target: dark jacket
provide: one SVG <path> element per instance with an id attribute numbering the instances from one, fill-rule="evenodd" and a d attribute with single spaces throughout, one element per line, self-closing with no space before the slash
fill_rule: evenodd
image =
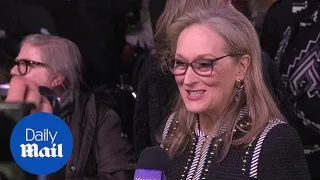
<path id="1" fill-rule="evenodd" d="M 74 139 L 73 152 L 65 168 L 50 176 L 53 179 L 102 179 L 113 180 L 117 179 L 122 180 L 133 179 L 134 167 L 134 157 L 132 149 L 127 140 L 122 134 L 121 122 L 119 116 L 111 109 L 99 100 L 92 94 L 90 96 L 83 94 L 76 93 L 75 95 L 73 111 L 70 119 L 67 123 L 71 130 Z"/>
<path id="2" fill-rule="evenodd" d="M 184 151 L 170 159 L 169 167 L 166 176 L 168 180 L 184 179 L 188 179 L 189 175 L 192 175 L 192 171 L 193 167 L 199 167 L 194 169 L 195 176 L 200 175 L 200 179 L 206 179 L 210 180 L 217 179 L 224 179 L 241 180 L 248 179 L 277 180 L 309 180 L 310 176 L 306 159 L 303 153 L 303 147 L 300 139 L 295 129 L 290 125 L 279 120 L 270 120 L 266 127 L 262 131 L 248 146 L 231 146 L 227 156 L 223 160 L 218 162 L 217 154 L 223 142 L 224 141 L 217 140 L 226 134 L 222 133 L 216 137 L 207 136 L 205 139 L 211 143 L 203 149 L 202 158 L 197 158 L 199 147 L 203 147 L 200 139 L 204 138 L 198 131 L 195 131 L 194 138 L 190 139 Z M 173 132 L 173 127 L 177 119 L 173 119 L 172 123 L 165 127 L 170 127 L 167 136 L 168 138 Z"/>

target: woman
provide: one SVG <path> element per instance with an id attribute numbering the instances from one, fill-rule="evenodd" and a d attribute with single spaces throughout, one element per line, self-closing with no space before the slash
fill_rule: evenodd
<path id="1" fill-rule="evenodd" d="M 155 20 L 159 18 L 156 28 L 154 32 L 154 42 L 156 53 L 151 55 L 143 64 L 141 67 L 135 107 L 134 128 L 134 141 L 135 151 L 138 157 L 141 151 L 146 147 L 154 145 L 158 145 L 155 135 L 159 129 L 164 120 L 171 109 L 171 103 L 173 95 L 178 91 L 175 84 L 174 77 L 169 73 L 165 73 L 159 68 L 160 60 L 165 55 L 161 53 L 164 50 L 168 49 L 168 42 L 165 41 L 166 37 L 166 28 L 177 18 L 183 13 L 192 9 L 197 6 L 203 7 L 214 6 L 218 3 L 228 3 L 228 0 L 163 0 L 159 1 L 150 1 L 149 8 L 150 6 L 151 19 L 154 25 Z M 165 5 L 164 10 L 160 17 L 158 17 L 160 11 L 158 10 Z"/>
<path id="2" fill-rule="evenodd" d="M 95 178 L 118 179 L 128 179 L 132 178 L 134 168 L 131 164 L 133 159 L 133 154 L 131 147 L 125 138 L 121 136 L 121 127 L 120 120 L 117 114 L 92 94 L 87 94 L 79 91 L 81 72 L 81 58 L 80 53 L 76 45 L 69 40 L 55 36 L 36 34 L 27 36 L 22 42 L 20 51 L 15 61 L 15 65 L 10 72 L 14 76 L 20 76 L 29 81 L 32 81 L 40 86 L 45 86 L 54 90 L 61 99 L 61 116 L 66 122 L 70 128 L 74 139 L 73 152 L 66 166 L 56 173 L 49 176 L 53 179 Z"/>
<path id="3" fill-rule="evenodd" d="M 253 26 L 240 12 L 227 6 L 196 9 L 175 20 L 168 29 L 168 37 L 171 42 L 171 50 L 172 54 L 166 61 L 167 66 L 173 74 L 180 93 L 175 111 L 167 121 L 162 135 L 161 146 L 167 150 L 171 159 L 167 175 L 168 179 L 247 179 L 251 178 L 266 179 L 310 179 L 300 139 L 293 127 L 286 123 L 264 83 L 261 66 L 261 51 L 257 34 Z"/>
<path id="4" fill-rule="evenodd" d="M 166 0 L 160 1 L 151 1 L 150 5 L 151 11 L 151 18 L 153 22 L 158 19 L 154 40 L 156 49 L 156 53 L 144 62 L 141 68 L 135 108 L 134 127 L 134 145 L 137 156 L 139 156 L 140 152 L 146 147 L 153 145 L 158 145 L 155 135 L 164 119 L 166 119 L 171 109 L 172 100 L 176 92 L 178 92 L 173 76 L 169 73 L 163 73 L 159 66 L 159 62 L 166 57 L 166 53 L 170 43 L 166 41 L 166 30 L 180 15 L 193 9 L 196 7 L 214 7 L 218 4 L 225 4 L 233 7 L 230 0 Z M 270 59 L 266 53 L 263 53 L 263 72 L 266 83 L 269 90 L 277 101 L 279 106 L 287 119 L 291 122 L 295 121 L 296 118 L 292 106 L 281 81 L 281 78 L 277 69 L 274 65 L 273 59 Z M 165 4 L 165 7 L 160 17 L 158 17 L 157 11 L 153 11 L 153 6 L 157 8 L 161 7 L 161 2 Z"/>

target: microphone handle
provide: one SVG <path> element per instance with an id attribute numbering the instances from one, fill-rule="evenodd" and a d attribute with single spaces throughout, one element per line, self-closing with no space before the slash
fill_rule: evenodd
<path id="1" fill-rule="evenodd" d="M 167 180 L 167 179 L 164 173 L 162 173 L 162 180 Z"/>
<path id="2" fill-rule="evenodd" d="M 136 169 L 134 177 L 134 180 L 142 180 L 146 179 L 155 180 L 167 180 L 166 176 L 165 175 L 162 171 L 158 170 L 146 169 Z"/>

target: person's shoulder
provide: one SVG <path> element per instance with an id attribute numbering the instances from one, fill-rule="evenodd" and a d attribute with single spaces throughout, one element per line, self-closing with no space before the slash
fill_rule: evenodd
<path id="1" fill-rule="evenodd" d="M 89 96 L 88 104 L 89 106 L 87 111 L 90 111 L 90 115 L 94 115 L 95 113 L 95 117 L 94 120 L 97 121 L 98 128 L 104 124 L 116 124 L 120 122 L 120 117 L 119 115 L 114 108 L 117 108 L 115 107 L 111 107 L 113 106 L 111 100 L 107 100 L 102 98 L 98 95 L 94 93 L 91 93 Z"/>
<path id="2" fill-rule="evenodd" d="M 90 96 L 91 97 L 89 101 L 92 100 L 95 104 L 95 108 L 96 106 L 97 113 L 101 113 L 106 115 L 106 114 L 114 116 L 114 115 L 118 115 L 117 114 L 115 110 L 116 107 L 120 105 L 118 103 L 115 99 L 109 98 L 111 99 L 107 99 L 103 96 L 98 93 L 91 93 Z M 111 96 L 111 93 L 110 94 Z"/>
<path id="3" fill-rule="evenodd" d="M 278 142 L 281 142 L 285 144 L 286 142 L 290 143 L 291 142 L 299 142 L 301 141 L 299 136 L 295 128 L 288 123 L 282 120 L 277 119 L 274 119 L 270 120 L 263 131 L 260 136 L 260 139 L 264 138 L 264 142 L 265 142 L 267 146 L 269 144 L 267 143 L 274 144 Z"/>
<path id="4" fill-rule="evenodd" d="M 256 141 L 255 149 L 258 155 L 259 153 L 262 159 L 267 158 L 271 155 L 277 158 L 284 157 L 299 155 L 303 155 L 303 147 L 301 139 L 298 133 L 295 128 L 286 122 L 278 119 L 271 119 L 264 129 L 260 134 L 255 141 Z"/>
<path id="5" fill-rule="evenodd" d="M 250 175 L 264 179 L 273 179 L 275 176 L 278 179 L 310 179 L 309 176 L 306 160 L 303 150 L 303 146 L 300 138 L 296 130 L 289 124 L 285 122 L 276 119 L 269 122 L 265 128 L 256 141 L 253 151 L 251 164 Z"/>
<path id="6" fill-rule="evenodd" d="M 301 140 L 296 130 L 293 126 L 282 120 L 276 119 L 271 119 L 266 125 L 259 135 L 257 136 L 253 142 L 255 149 L 255 153 L 256 151 L 258 155 L 273 152 L 282 152 L 282 150 L 285 150 L 289 148 L 289 149 L 293 147 L 302 151 L 303 151 L 303 148 Z"/>
<path id="7" fill-rule="evenodd" d="M 298 135 L 297 131 L 296 130 L 292 125 L 285 121 L 283 120 L 275 119 L 270 122 L 269 120 L 269 124 L 266 126 L 274 126 L 270 132 L 270 135 L 268 136 L 275 135 Z"/>
<path id="8" fill-rule="evenodd" d="M 114 110 L 112 106 L 115 106 L 112 98 L 108 99 L 106 99 L 104 94 L 100 95 L 102 94 L 99 92 L 89 92 L 81 91 L 83 92 L 78 92 L 80 99 L 82 99 L 82 100 L 85 105 L 84 110 L 88 113 L 86 114 L 90 114 L 94 116 L 104 116 L 110 115 L 112 116 L 117 115 L 116 111 Z M 106 95 L 110 95 L 112 94 L 108 94 Z"/>

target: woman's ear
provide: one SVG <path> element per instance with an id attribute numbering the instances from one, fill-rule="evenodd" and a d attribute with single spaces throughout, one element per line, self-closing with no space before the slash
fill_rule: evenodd
<path id="1" fill-rule="evenodd" d="M 59 72 L 54 78 L 52 81 L 51 85 L 54 89 L 54 87 L 58 87 L 58 86 L 62 85 L 63 81 L 64 83 L 65 78 L 66 77 L 61 74 Z"/>
<path id="2" fill-rule="evenodd" d="M 246 73 L 248 68 L 249 68 L 251 60 L 251 57 L 248 55 L 243 55 L 239 61 L 238 62 L 237 75 L 238 73 L 237 79 L 244 79 Z"/>

